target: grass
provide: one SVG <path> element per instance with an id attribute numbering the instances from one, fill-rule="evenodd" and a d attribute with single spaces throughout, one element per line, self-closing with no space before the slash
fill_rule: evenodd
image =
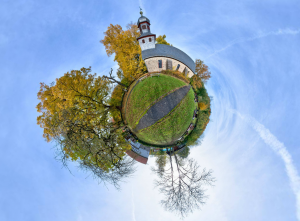
<path id="1" fill-rule="evenodd" d="M 194 94 L 192 88 L 185 97 L 173 110 L 171 113 L 153 125 L 140 131 L 136 134 L 139 139 L 147 143 L 159 145 L 166 145 L 174 143 L 178 139 L 182 136 L 182 135 L 187 129 L 192 121 L 193 115 L 196 105 L 194 101 Z"/>
<path id="2" fill-rule="evenodd" d="M 182 86 L 187 85 L 186 83 L 174 77 L 169 76 L 161 74 L 159 77 L 149 77 L 143 80 L 136 85 L 130 95 L 127 102 L 126 111 L 126 120 L 129 126 L 133 128 L 139 120 L 146 112 L 146 111 L 154 101 L 171 91 Z"/>

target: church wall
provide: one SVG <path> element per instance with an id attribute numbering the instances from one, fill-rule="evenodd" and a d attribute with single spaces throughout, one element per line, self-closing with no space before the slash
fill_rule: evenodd
<path id="1" fill-rule="evenodd" d="M 148 36 L 150 37 L 145 37 L 138 40 L 142 51 L 145 50 L 155 48 L 155 40 L 154 36 Z M 142 40 L 146 41 L 144 42 L 146 43 L 142 43 Z M 150 43 L 149 38 L 151 38 L 151 42 Z"/>
<path id="2" fill-rule="evenodd" d="M 176 70 L 178 64 L 180 64 L 180 67 L 178 71 L 183 72 L 185 67 L 188 69 L 188 75 L 187 75 L 189 78 L 193 76 L 194 74 L 191 70 L 191 69 L 186 66 L 186 65 L 179 61 L 171 58 L 163 57 L 153 57 L 151 58 L 145 59 L 145 63 L 147 67 L 148 72 L 159 72 L 167 69 L 167 60 L 171 60 L 172 62 L 173 70 Z M 162 68 L 159 68 L 158 65 L 158 60 L 162 60 Z"/>

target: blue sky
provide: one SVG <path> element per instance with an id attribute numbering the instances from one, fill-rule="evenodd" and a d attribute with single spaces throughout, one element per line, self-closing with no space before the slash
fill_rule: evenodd
<path id="1" fill-rule="evenodd" d="M 177 216 L 163 210 L 159 203 L 161 197 L 153 185 L 154 176 L 149 169 L 155 160 L 150 159 L 149 165 L 139 165 L 136 175 L 123 184 L 121 192 L 99 184 L 90 176 L 79 170 L 75 164 L 71 165 L 72 175 L 55 159 L 54 144 L 45 142 L 42 136 L 42 129 L 36 125 L 37 94 L 40 82 L 50 83 L 68 71 L 90 66 L 98 74 L 106 74 L 111 67 L 117 68 L 112 57 L 107 57 L 104 47 L 99 43 L 109 24 L 120 24 L 123 28 L 131 21 L 136 22 L 139 16 L 139 5 L 144 9 L 144 15 L 151 20 L 151 31 L 158 35 L 166 34 L 168 41 L 194 58 L 202 59 L 210 68 L 213 77 L 207 84 L 209 94 L 213 96 L 211 121 L 206 131 L 202 144 L 192 149 L 192 155 L 202 166 L 213 170 L 217 181 L 214 187 L 208 189 L 209 198 L 205 206 L 188 217 L 187 221 L 202 220 L 211 221 L 286 220 L 291 221 L 300 220 L 300 183 L 299 179 L 300 161 L 299 137 L 300 121 L 300 103 L 298 98 L 300 77 L 300 24 L 300 1 L 253 0 L 249 1 L 142 1 L 72 1 L 0 0 L 0 9 L 0 100 L 2 104 L 0 108 L 0 144 L 2 156 L 0 163 L 0 221 L 67 220 L 127 220 L 131 221 L 148 220 L 180 220 Z"/>

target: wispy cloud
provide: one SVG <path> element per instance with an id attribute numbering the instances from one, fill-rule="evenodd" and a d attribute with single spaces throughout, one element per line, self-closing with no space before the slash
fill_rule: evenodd
<path id="1" fill-rule="evenodd" d="M 286 29 L 278 29 L 277 31 L 273 31 L 264 33 L 258 34 L 254 36 L 246 38 L 239 38 L 232 41 L 229 44 L 222 48 L 214 52 L 206 57 L 206 59 L 207 59 L 237 44 L 249 41 L 251 41 L 269 36 L 280 35 L 296 35 L 300 33 L 300 29 L 295 30 L 293 29 L 288 28 Z"/>
<path id="2" fill-rule="evenodd" d="M 135 207 L 134 200 L 133 189 L 132 191 L 132 220 L 135 221 L 136 221 L 135 214 Z"/>
<path id="3" fill-rule="evenodd" d="M 139 5 L 142 9 L 142 10 L 144 13 L 145 16 L 147 13 L 142 0 L 139 0 Z"/>
<path id="4" fill-rule="evenodd" d="M 278 140 L 265 126 L 256 121 L 253 117 L 240 114 L 238 111 L 234 110 L 230 110 L 230 111 L 238 116 L 243 120 L 246 122 L 256 131 L 266 144 L 270 146 L 274 152 L 280 156 L 283 161 L 285 165 L 286 170 L 290 183 L 293 192 L 296 198 L 296 202 L 297 216 L 298 220 L 300 220 L 300 178 L 297 170 L 293 163 L 292 158 L 290 154 L 287 150 L 283 143 Z"/>

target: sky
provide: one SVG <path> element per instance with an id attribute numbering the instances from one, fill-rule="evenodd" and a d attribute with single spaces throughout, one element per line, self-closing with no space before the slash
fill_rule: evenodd
<path id="1" fill-rule="evenodd" d="M 300 2 L 291 0 L 199 1 L 155 1 L 120 1 L 36 0 L 16 1 L 0 0 L 0 103 L 0 145 L 1 149 L 0 174 L 0 221 L 70 220 L 109 221 L 121 220 L 127 221 L 180 220 L 178 216 L 164 210 L 159 203 L 162 197 L 154 186 L 155 175 L 149 170 L 154 164 L 154 159 L 150 158 L 147 165 L 139 165 L 134 176 L 123 183 L 121 191 L 98 183 L 91 175 L 79 170 L 76 164 L 70 164 L 71 173 L 55 159 L 55 144 L 45 142 L 42 130 L 36 123 L 37 93 L 41 82 L 50 83 L 68 71 L 91 66 L 93 71 L 99 75 L 107 74 L 111 67 L 116 70 L 117 66 L 112 57 L 107 57 L 104 46 L 99 42 L 110 24 L 118 24 L 125 28 L 128 23 L 138 21 L 140 6 L 151 22 L 151 32 L 157 35 L 167 34 L 166 40 L 189 55 L 193 59 L 201 59 L 209 66 L 212 76 L 206 86 L 212 99 L 212 115 L 201 145 L 192 148 L 191 155 L 204 168 L 211 169 L 216 180 L 214 187 L 207 188 L 208 199 L 203 207 L 187 217 L 186 221 L 246 221 L 251 220 L 300 221 L 300 138 L 299 134 L 300 126 L 299 74 L 300 64 Z"/>

